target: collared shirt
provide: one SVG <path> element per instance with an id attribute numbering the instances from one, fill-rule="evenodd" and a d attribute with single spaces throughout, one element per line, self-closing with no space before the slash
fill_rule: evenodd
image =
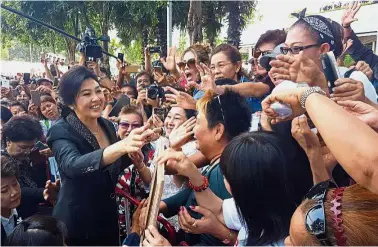
<path id="1" fill-rule="evenodd" d="M 17 222 L 18 214 L 15 208 L 11 210 L 11 216 L 10 214 L 9 218 L 4 218 L 6 217 L 1 216 L 1 220 L 2 226 L 3 226 L 7 236 L 12 232 L 15 227 Z"/>

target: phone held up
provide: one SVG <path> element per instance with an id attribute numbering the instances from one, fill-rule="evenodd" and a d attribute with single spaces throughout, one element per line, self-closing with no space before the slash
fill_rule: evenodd
<path id="1" fill-rule="evenodd" d="M 31 99 L 32 103 L 39 107 L 41 105 L 40 96 L 40 95 L 39 91 L 33 90 L 30 91 L 31 97 Z"/>
<path id="2" fill-rule="evenodd" d="M 124 54 L 122 53 L 118 53 L 118 56 L 117 56 L 119 60 L 123 63 L 124 61 Z"/>
<path id="3" fill-rule="evenodd" d="M 157 47 L 149 47 L 149 51 L 151 54 L 154 53 L 161 53 L 161 47 L 159 46 L 155 46 Z"/>
<path id="4" fill-rule="evenodd" d="M 324 54 L 322 54 L 321 57 L 322 68 L 326 78 L 328 82 L 328 86 L 331 92 L 332 90 L 335 86 L 335 81 L 340 78 L 341 78 L 341 75 L 338 68 L 337 64 L 336 59 L 333 52 L 331 51 Z"/>

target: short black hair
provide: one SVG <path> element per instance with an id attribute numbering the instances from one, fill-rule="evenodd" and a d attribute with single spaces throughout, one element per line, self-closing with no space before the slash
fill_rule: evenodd
<path id="1" fill-rule="evenodd" d="M 239 83 L 235 81 L 232 79 L 226 78 L 223 78 L 215 80 L 215 84 L 218 86 L 229 85 L 235 85 Z"/>
<path id="2" fill-rule="evenodd" d="M 343 42 L 342 44 L 343 37 L 343 33 L 342 28 L 340 24 L 329 19 L 325 17 L 317 15 L 313 16 L 323 21 L 327 26 L 330 30 L 334 38 L 334 43 L 335 41 L 334 48 L 335 48 L 333 51 L 336 58 L 337 58 L 342 54 L 343 48 Z M 322 43 L 321 42 L 321 38 L 319 32 L 311 27 L 307 22 L 301 19 L 299 19 L 289 28 L 291 29 L 295 27 L 299 27 L 302 28 L 310 34 L 312 39 L 318 44 Z"/>
<path id="3" fill-rule="evenodd" d="M 274 43 L 276 47 L 277 46 L 280 44 L 285 42 L 287 33 L 284 30 L 280 29 L 277 29 L 273 30 L 269 30 L 265 32 L 265 33 L 261 35 L 256 43 L 255 47 L 256 49 L 260 47 L 262 44 L 267 43 Z"/>
<path id="4" fill-rule="evenodd" d="M 208 122 L 208 127 L 213 128 L 220 123 L 224 125 L 226 138 L 230 140 L 240 134 L 249 130 L 251 123 L 252 114 L 250 109 L 244 97 L 243 97 L 237 93 L 227 89 L 223 95 L 216 96 L 215 92 L 210 90 L 206 91 L 204 97 L 200 99 L 197 103 L 197 110 L 204 113 Z"/>
<path id="5" fill-rule="evenodd" d="M 7 107 L 3 106 L 1 106 L 1 119 L 3 122 L 4 123 L 8 122 L 11 117 L 13 116 L 11 112 Z"/>
<path id="6" fill-rule="evenodd" d="M 19 172 L 18 165 L 14 160 L 7 155 L 2 154 L 1 157 L 1 178 L 5 178 L 14 177 L 12 176 L 18 177 Z"/>
<path id="7" fill-rule="evenodd" d="M 42 128 L 39 121 L 28 115 L 22 115 L 20 116 L 15 116 L 10 119 L 3 127 L 3 137 L 7 140 L 14 142 L 27 141 L 32 141 L 37 140 L 42 137 L 43 133 Z"/>
<path id="8" fill-rule="evenodd" d="M 42 82 L 46 81 L 50 83 L 52 86 L 54 84 L 53 81 L 49 80 L 51 79 L 44 78 L 40 78 L 42 79 L 38 79 L 36 83 L 38 86 L 41 85 Z"/>
<path id="9" fill-rule="evenodd" d="M 290 185 L 292 182 L 287 177 L 288 170 L 285 163 L 285 156 L 281 149 L 279 140 L 274 134 L 266 132 L 250 132 L 239 135 L 229 142 L 222 154 L 220 158 L 220 168 L 223 174 L 230 186 L 232 195 L 238 210 L 239 219 L 247 226 L 248 234 L 247 246 L 269 245 L 280 240 L 288 235 L 291 217 L 295 210 L 296 206 L 291 194 Z"/>
<path id="10" fill-rule="evenodd" d="M 51 216 L 41 215 L 35 215 L 26 219 L 16 226 L 10 235 L 6 239 L 5 245 L 10 246 L 60 246 L 64 245 L 65 238 L 67 235 L 67 228 L 63 222 Z"/>
<path id="11" fill-rule="evenodd" d="M 74 66 L 63 75 L 60 80 L 59 89 L 59 94 L 62 100 L 65 105 L 73 105 L 81 87 L 83 83 L 86 79 L 90 79 L 90 78 L 98 82 L 98 79 L 96 75 L 91 71 L 85 67 L 83 66 Z"/>
<path id="12" fill-rule="evenodd" d="M 23 110 L 27 113 L 28 111 L 25 105 L 18 101 L 13 101 L 15 102 L 11 102 L 9 106 L 9 108 L 16 106 L 18 106 L 22 108 L 23 108 Z"/>
<path id="13" fill-rule="evenodd" d="M 135 80 L 137 84 L 137 82 L 138 78 L 144 75 L 148 76 L 149 79 L 151 84 L 155 83 L 154 82 L 154 79 L 152 75 L 146 71 L 142 70 L 144 71 L 141 71 L 136 75 Z"/>
<path id="14" fill-rule="evenodd" d="M 126 84 L 122 84 L 121 87 L 122 88 L 130 87 L 133 91 L 136 99 L 138 97 L 138 93 L 137 88 L 133 85 L 125 83 Z"/>
<path id="15" fill-rule="evenodd" d="M 192 109 L 184 109 L 185 113 L 187 119 L 191 119 L 189 118 L 194 117 L 197 115 L 197 111 Z"/>

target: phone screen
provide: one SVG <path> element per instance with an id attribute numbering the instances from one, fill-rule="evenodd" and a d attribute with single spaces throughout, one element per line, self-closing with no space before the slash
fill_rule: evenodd
<path id="1" fill-rule="evenodd" d="M 24 73 L 24 78 L 23 76 L 24 82 L 24 84 L 29 84 L 30 82 L 30 73 Z"/>
<path id="2" fill-rule="evenodd" d="M 31 96 L 31 99 L 32 103 L 36 105 L 36 106 L 40 106 L 41 102 L 40 101 L 40 96 L 39 92 L 35 90 L 31 90 L 30 92 Z"/>
<path id="3" fill-rule="evenodd" d="M 124 54 L 122 53 L 118 53 L 118 59 L 122 61 L 120 62 L 124 62 Z"/>
<path id="4" fill-rule="evenodd" d="M 153 110 L 153 114 L 158 116 L 161 120 L 163 122 L 164 122 L 165 116 L 165 110 L 162 108 L 154 108 Z"/>

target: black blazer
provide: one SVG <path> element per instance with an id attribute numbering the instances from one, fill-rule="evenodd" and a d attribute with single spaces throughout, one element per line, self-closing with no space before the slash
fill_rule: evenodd
<path id="1" fill-rule="evenodd" d="M 119 245 L 118 216 L 114 192 L 119 172 L 131 164 L 130 160 L 126 158 L 122 158 L 118 160 L 113 164 L 104 169 L 100 165 L 104 149 L 95 149 L 93 142 L 88 141 L 88 135 L 92 135 L 90 140 L 95 139 L 88 129 L 75 117 L 78 123 L 72 124 L 71 120 L 67 118 L 59 120 L 49 131 L 47 137 L 47 142 L 53 153 L 56 159 L 61 177 L 61 188 L 59 194 L 58 199 L 53 211 L 53 215 L 61 220 L 67 225 L 68 231 L 68 238 L 78 239 L 80 242 L 89 243 L 95 239 L 102 239 L 106 245 Z M 111 144 L 118 141 L 113 123 L 100 117 L 99 122 L 100 126 L 104 129 Z"/>

